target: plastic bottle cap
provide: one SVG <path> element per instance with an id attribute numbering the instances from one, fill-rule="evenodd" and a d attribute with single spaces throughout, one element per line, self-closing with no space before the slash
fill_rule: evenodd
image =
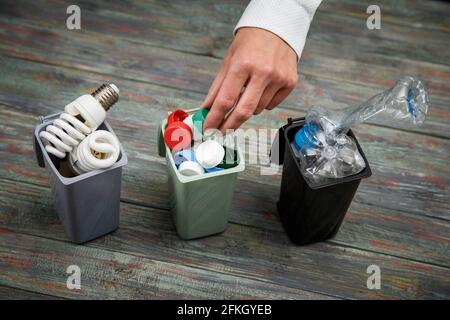
<path id="1" fill-rule="evenodd" d="M 220 171 L 225 170 L 222 168 L 218 167 L 215 167 L 207 169 L 204 170 L 208 173 Z"/>
<path id="2" fill-rule="evenodd" d="M 232 168 L 238 165 L 237 161 L 238 163 L 237 151 L 233 149 L 225 147 L 225 154 L 223 160 L 218 166 L 219 168 L 226 169 Z"/>
<path id="3" fill-rule="evenodd" d="M 222 162 L 224 157 L 225 153 L 224 147 L 216 141 L 212 140 L 207 140 L 198 146 L 195 152 L 196 158 L 199 164 L 204 168 L 209 169 L 215 167 Z"/>
<path id="4" fill-rule="evenodd" d="M 175 110 L 175 111 L 171 113 L 168 117 L 167 123 L 170 124 L 174 122 L 186 120 L 185 119 L 189 116 L 185 111 L 181 110 Z"/>
<path id="5" fill-rule="evenodd" d="M 319 142 L 315 136 L 315 132 L 318 131 L 318 127 L 316 125 L 312 124 L 306 124 L 301 128 L 299 129 L 294 138 L 294 143 L 297 149 L 299 150 L 303 148 L 304 147 L 310 148 L 315 146 L 319 144 Z"/>
<path id="6" fill-rule="evenodd" d="M 203 134 L 203 129 L 204 123 L 208 113 L 209 113 L 209 109 L 203 108 L 199 110 L 192 116 L 192 117 L 194 129 L 196 129 L 201 133 Z"/>
<path id="7" fill-rule="evenodd" d="M 183 149 L 173 154 L 173 158 L 176 165 L 177 166 L 186 161 L 196 161 L 194 151 L 191 149 Z"/>
<path id="8" fill-rule="evenodd" d="M 192 139 L 192 132 L 190 128 L 184 123 L 180 121 L 176 121 L 168 125 L 164 133 L 164 139 L 168 147 L 172 150 L 179 150 L 188 148 L 190 146 Z"/>
<path id="9" fill-rule="evenodd" d="M 193 129 L 193 122 L 192 117 L 194 116 L 190 115 L 184 119 L 183 122 L 191 128 L 192 131 Z"/>
<path id="10" fill-rule="evenodd" d="M 204 170 L 200 164 L 196 162 L 192 161 L 186 161 L 182 163 L 181 163 L 179 167 L 179 172 L 184 175 L 187 176 L 192 176 L 202 174 L 204 173 Z"/>

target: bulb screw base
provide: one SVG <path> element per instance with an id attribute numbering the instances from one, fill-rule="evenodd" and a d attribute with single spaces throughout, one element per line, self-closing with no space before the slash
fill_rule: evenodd
<path id="1" fill-rule="evenodd" d="M 118 101 L 119 97 L 119 90 L 116 85 L 112 84 L 103 84 L 97 89 L 93 92 L 91 94 L 100 104 L 104 109 L 106 111 Z"/>

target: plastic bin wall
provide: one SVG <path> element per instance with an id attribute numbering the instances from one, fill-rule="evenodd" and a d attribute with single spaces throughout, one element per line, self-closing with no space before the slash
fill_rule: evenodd
<path id="1" fill-rule="evenodd" d="M 54 200 L 54 205 L 59 217 L 70 240 L 77 243 L 82 243 L 96 238 L 111 232 L 118 228 L 119 222 L 122 167 L 127 164 L 127 158 L 121 145 L 119 160 L 110 168 L 103 170 L 97 170 L 73 177 L 66 177 L 62 176 L 51 159 L 39 137 L 40 132 L 55 119 L 59 117 L 60 113 L 40 119 L 42 123 L 35 127 L 33 137 L 36 156 L 39 166 L 47 167 Z M 98 129 L 106 130 L 115 134 L 106 121 Z"/>
<path id="2" fill-rule="evenodd" d="M 220 171 L 207 173 L 202 175 L 194 176 L 185 176 L 179 173 L 172 156 L 171 150 L 166 146 L 163 137 L 164 130 L 168 121 L 163 120 L 159 129 L 158 140 L 159 156 L 166 156 L 167 164 L 169 191 L 169 203 L 172 216 L 178 235 L 184 239 L 191 239 L 203 237 L 219 233 L 225 230 L 227 226 L 233 197 L 235 183 L 238 173 L 244 170 L 245 164 L 240 151 L 238 149 L 238 164 L 236 167 Z M 192 114 L 198 109 L 187 111 Z"/>
<path id="3" fill-rule="evenodd" d="M 304 118 L 293 121 L 291 119 L 289 124 L 281 129 L 280 133 L 283 137 L 279 144 L 284 143 L 284 161 L 280 194 L 280 199 L 277 205 L 280 219 L 291 241 L 296 244 L 303 245 L 323 241 L 332 237 L 337 233 L 361 180 L 371 175 L 371 170 L 364 154 L 352 131 L 347 134 L 354 139 L 359 151 L 365 162 L 366 166 L 363 171 L 355 175 L 335 180 L 331 183 L 317 187 L 311 186 L 301 173 L 299 160 L 297 159 L 290 143 L 293 139 L 295 134 L 304 124 Z"/>

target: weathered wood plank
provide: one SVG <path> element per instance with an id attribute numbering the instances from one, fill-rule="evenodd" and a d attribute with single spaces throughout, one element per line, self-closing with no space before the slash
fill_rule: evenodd
<path id="1" fill-rule="evenodd" d="M 41 294 L 40 293 L 32 292 L 10 287 L 0 286 L 0 300 L 51 300 L 62 299 L 57 297 Z"/>
<path id="2" fill-rule="evenodd" d="M 295 253 L 293 258 L 279 255 L 286 246 L 286 239 L 273 215 L 280 177 L 259 177 L 259 166 L 249 166 L 238 182 L 232 220 L 241 225 L 232 225 L 225 235 L 211 238 L 205 253 L 201 253 L 203 243 L 190 247 L 176 237 L 166 212 L 124 204 L 132 217 L 125 221 L 125 234 L 121 231 L 91 244 L 96 249 L 136 254 L 153 263 L 156 255 L 174 265 L 188 261 L 189 269 L 206 268 L 208 276 L 225 273 L 233 279 L 237 276 L 255 277 L 253 273 L 248 274 L 255 261 L 260 277 L 252 280 L 279 284 L 275 296 L 287 286 L 300 289 L 301 295 L 311 296 L 303 288 L 345 297 L 368 297 L 360 293 L 348 296 L 347 282 L 331 281 L 331 285 L 344 287 L 331 290 L 321 284 L 319 274 L 308 270 L 325 259 L 347 266 L 350 260 L 363 273 L 368 254 L 360 249 L 448 266 L 448 222 L 420 216 L 421 214 L 449 219 L 449 169 L 447 164 L 450 147 L 445 140 L 364 125 L 359 140 L 368 139 L 369 145 L 362 144 L 368 156 L 374 158 L 376 178 L 363 183 L 341 232 L 336 239 L 319 247 L 317 257 L 310 251 Z M 373 34 L 356 32 L 356 27 L 365 20 L 353 6 L 342 18 L 335 20 L 339 14 L 326 13 L 322 19 L 331 18 L 318 27 L 310 49 L 305 50 L 306 63 L 300 85 L 306 93 L 291 96 L 284 108 L 264 120 L 260 117 L 252 120 L 247 126 L 276 127 L 288 114 L 299 115 L 293 110 L 305 110 L 326 87 L 341 93 L 336 98 L 326 94 L 321 101 L 339 105 L 361 100 L 361 92 L 378 91 L 388 85 L 398 69 L 426 73 L 437 109 L 421 132 L 448 137 L 449 111 L 449 69 L 442 65 L 404 59 L 426 60 L 434 52 L 430 61 L 446 63 L 445 38 L 446 24 L 439 21 L 423 28 L 413 19 L 414 34 L 405 33 L 410 24 L 388 16 L 388 33 L 383 33 L 377 47 L 373 46 Z M 86 64 L 75 57 L 63 58 L 60 51 L 50 60 L 44 48 L 57 44 L 61 35 L 68 41 L 64 32 L 52 32 L 28 23 L 17 23 L 11 16 L 22 16 L 12 7 L 4 7 L 2 1 L 0 15 L 8 14 L 7 22 L 14 20 L 15 29 L 7 29 L 13 35 L 29 33 L 16 44 L 2 30 L 8 43 L 1 50 L 8 55 L 77 69 L 82 68 L 102 75 L 93 75 L 74 71 L 78 78 L 65 69 L 45 67 L 47 75 L 34 71 L 31 81 L 11 71 L 12 77 L 1 86 L 14 94 L 4 94 L 5 112 L 1 119 L 9 119 L 2 128 L 10 133 L 0 136 L 2 160 L 5 159 L 0 175 L 12 180 L 5 180 L 5 185 L 23 181 L 47 186 L 44 170 L 36 173 L 29 142 L 24 140 L 24 128 L 19 125 L 24 118 L 29 119 L 45 110 L 60 111 L 59 106 L 72 99 L 74 88 L 86 88 L 87 84 L 94 86 L 99 80 L 117 76 L 119 70 L 122 78 L 186 89 L 186 84 L 194 84 L 188 90 L 205 92 L 217 66 L 218 59 L 192 58 L 188 55 L 154 48 L 150 63 L 146 61 L 147 48 L 133 51 L 128 61 L 119 57 L 125 53 L 111 56 L 127 63 L 98 65 Z M 131 162 L 124 174 L 125 194 L 131 202 L 165 205 L 165 182 L 164 161 L 148 154 L 156 145 L 154 134 L 157 124 L 167 110 L 188 104 L 197 105 L 202 95 L 140 84 L 138 90 L 133 90 L 137 84 L 126 80 L 126 107 L 111 114 L 111 121 L 123 143 L 128 145 Z M 92 4 L 95 14 L 116 22 L 118 38 L 107 37 L 98 50 L 93 52 L 92 41 L 103 32 L 101 28 L 91 32 L 82 42 L 75 41 L 75 49 L 66 44 L 61 47 L 77 56 L 83 53 L 88 60 L 99 60 L 107 50 L 129 46 L 177 46 L 180 51 L 191 51 L 193 47 L 220 57 L 225 47 L 231 21 L 195 19 L 195 33 L 207 35 L 196 42 L 191 34 L 182 33 L 190 25 L 199 8 L 188 6 L 188 19 L 181 19 L 173 13 L 182 13 L 179 1 L 169 5 L 156 1 L 131 6 L 144 12 L 151 7 L 151 22 L 156 23 L 150 32 L 161 33 L 149 42 L 138 33 L 131 41 L 125 40 L 134 24 L 144 26 L 146 16 L 134 11 L 125 13 L 114 10 L 115 3 L 105 12 L 100 3 Z M 448 269 L 420 263 L 405 263 L 400 259 L 373 254 L 388 265 L 388 297 L 428 297 L 449 298 Z M 37 232 L 40 237 L 48 237 L 47 225 L 41 228 L 29 223 L 30 216 L 49 222 L 61 241 L 65 239 L 51 212 L 49 220 L 47 200 L 27 202 L 45 187 L 20 185 L 15 188 L 7 187 L 6 208 L 13 208 L 17 201 L 32 210 L 37 204 L 45 217 L 34 216 L 32 212 L 15 208 L 5 224 L 27 233 Z M 228 14 L 235 2 L 213 6 L 227 20 L 235 14 Z M 37 50 L 29 46 L 33 38 L 50 40 Z M 433 30 L 434 38 L 423 42 L 421 47 L 416 47 L 413 41 L 431 34 L 428 30 Z M 218 25 L 223 30 L 213 42 L 207 33 Z M 54 83 L 40 92 L 33 88 L 37 81 Z M 276 274 L 270 274 L 266 263 L 274 257 Z M 56 97 L 57 104 L 46 104 L 42 96 Z M 340 274 L 328 266 L 319 272 L 330 272 L 330 278 Z M 426 19 L 438 6 L 434 4 L 424 10 Z M 411 148 L 411 140 L 419 146 L 413 157 L 408 152 Z M 287 267 L 300 264 L 306 260 L 312 262 L 294 270 Z M 422 285 L 431 269 L 432 282 L 426 286 Z M 419 270 L 410 280 L 401 273 Z M 364 48 L 350 53 L 349 43 Z M 148 116 L 151 120 L 137 118 L 131 111 Z M 411 291 L 403 295 L 394 291 L 406 287 Z M 137 174 L 144 167 L 152 167 L 144 176 Z M 223 256 L 223 252 L 231 252 L 233 263 Z M 402 16 L 415 10 L 394 10 Z M 367 63 L 372 63 L 373 69 L 361 73 Z M 181 61 L 187 58 L 192 61 L 185 69 Z M 137 67 L 150 68 L 149 77 Z M 69 89 L 62 94 L 57 81 Z M 350 251 L 353 255 L 343 260 L 340 256 Z M 205 73 L 201 67 L 205 61 L 210 66 Z M 356 274 L 364 285 L 366 275 Z M 33 121 L 29 121 L 25 130 L 31 131 Z M 246 248 L 242 257 L 236 248 Z M 360 87 L 370 75 L 366 88 Z M 28 100 L 18 94 L 28 92 Z M 183 252 L 183 261 L 175 252 Z M 402 267 L 400 271 L 394 267 L 398 262 Z M 274 242 L 267 239 L 275 233 Z M 385 58 L 386 52 L 396 57 Z M 336 47 L 336 39 L 344 45 Z M 254 238 L 260 246 L 255 250 Z M 304 282 L 302 276 L 313 279 Z M 384 297 L 385 292 L 372 297 Z M 167 279 L 180 271 L 176 269 Z M 298 289 L 291 296 L 299 296 Z M 142 238 L 150 240 L 142 244 Z M 148 250 L 156 242 L 158 246 Z M 343 30 L 350 34 L 342 36 Z M 174 242 L 177 250 L 172 252 Z"/>
<path id="3" fill-rule="evenodd" d="M 248 1 L 229 1 L 219 4 L 213 1 L 199 0 L 187 3 L 183 1 L 171 1 L 170 5 L 162 1 L 152 1 L 114 2 L 98 1 L 94 3 L 87 1 L 79 1 L 78 5 L 83 9 L 83 30 L 90 32 L 99 32 L 107 36 L 113 32 L 119 37 L 130 38 L 140 42 L 154 44 L 172 49 L 195 52 L 201 54 L 215 54 L 220 56 L 227 44 L 225 40 L 229 39 L 232 31 Z M 441 39 L 445 39 L 448 29 L 445 25 L 430 30 L 418 24 L 417 20 L 428 26 L 442 21 L 447 25 L 445 12 L 449 10 L 449 5 L 426 4 L 416 1 L 412 5 L 406 1 L 398 1 L 398 6 L 389 5 L 386 0 L 379 4 L 383 9 L 383 29 L 371 34 L 376 35 L 377 43 L 366 41 L 361 33 L 367 30 L 365 23 L 368 16 L 365 12 L 370 1 L 361 1 L 360 5 L 350 5 L 336 2 L 325 3 L 317 10 L 313 26 L 322 34 L 338 35 L 344 31 L 345 43 L 358 45 L 374 52 L 394 50 L 397 56 L 401 55 L 416 56 L 425 61 L 439 61 L 447 65 L 448 59 L 439 59 L 439 57 L 448 57 L 447 53 L 435 51 L 434 54 L 424 48 L 435 45 L 442 46 Z M 61 12 L 66 12 L 67 2 L 53 0 L 51 4 L 45 1 L 28 1 L 19 6 L 15 1 L 5 1 L 1 11 L 4 17 L 18 17 L 25 20 L 35 21 L 45 26 L 65 28 L 65 17 L 61 17 Z M 421 12 L 413 20 L 414 12 Z M 412 45 L 416 52 L 408 52 Z M 408 9 L 399 10 L 400 6 Z M 421 46 L 416 46 L 419 39 Z M 322 42 L 327 39 L 319 38 Z"/>
<path id="4" fill-rule="evenodd" d="M 48 63 L 113 75 L 167 86 L 205 93 L 213 79 L 220 60 L 131 43 L 127 40 L 106 36 L 100 38 L 84 33 L 75 34 L 62 30 L 50 30 L 14 20 L 14 24 L 0 22 L 0 48 L 6 55 Z M 450 67 L 423 63 L 418 63 L 408 60 L 388 60 L 390 56 L 369 57 L 363 53 L 361 62 L 346 59 L 347 52 L 338 58 L 330 58 L 321 53 L 333 51 L 331 47 L 327 49 L 320 48 L 302 60 L 300 81 L 297 90 L 281 105 L 288 109 L 305 111 L 313 104 L 335 107 L 359 104 L 373 95 L 391 86 L 395 80 L 404 74 L 421 75 L 429 88 L 432 101 L 428 119 L 424 126 L 411 130 L 450 138 L 450 133 L 447 129 L 450 124 Z M 371 68 L 366 68 L 369 63 L 376 64 Z M 49 56 L 48 49 L 49 45 L 53 48 Z"/>
<path id="5" fill-rule="evenodd" d="M 416 215 L 411 215 L 411 212 L 402 212 L 384 209 L 379 205 L 371 206 L 355 201 L 351 206 L 348 218 L 343 230 L 336 239 L 339 243 L 353 247 L 390 254 L 421 261 L 446 265 L 450 263 L 446 253 L 448 249 L 448 238 L 446 238 L 450 227 L 449 223 Z M 278 184 L 265 184 L 253 181 L 244 177 L 237 182 L 233 206 L 231 212 L 231 221 L 244 225 L 252 226 L 268 230 L 281 231 L 282 229 L 277 217 L 275 204 L 278 199 L 279 185 L 279 176 L 275 179 Z M 130 200 L 161 207 L 167 209 L 167 184 L 164 170 L 159 173 L 160 164 L 141 163 L 141 167 L 149 168 L 145 173 L 141 171 L 139 174 L 125 172 L 123 177 L 124 181 L 123 195 L 126 202 Z M 1 176 L 10 179 L 23 180 L 41 185 L 48 186 L 46 170 L 38 169 L 33 162 L 23 163 L 19 156 L 4 155 L 9 164 L 9 159 L 16 159 L 16 166 L 11 170 L 20 172 L 12 175 L 8 170 L 0 171 Z M 164 177 L 146 180 L 144 184 L 136 180 L 142 175 L 154 177 L 160 175 Z M 20 145 L 16 150 L 22 150 Z M 142 193 L 142 189 L 149 192 Z M 35 174 L 39 174 L 38 179 Z"/>
<path id="6" fill-rule="evenodd" d="M 381 0 L 376 3 L 381 8 L 382 18 L 382 22 L 386 22 L 389 24 L 397 24 L 404 25 L 412 29 L 433 29 L 450 32 L 450 22 L 446 17 L 450 11 L 449 4 L 442 1 L 423 1 L 417 0 L 407 1 L 397 1 Z M 320 7 L 321 11 L 333 12 L 339 14 L 358 17 L 363 19 L 367 18 L 366 10 L 369 5 L 374 4 L 370 1 L 366 0 L 359 1 L 349 0 L 330 0 L 323 1 Z"/>
<path id="7" fill-rule="evenodd" d="M 122 204 L 120 228 L 116 232 L 86 244 L 86 253 L 93 247 L 98 251 L 109 250 L 165 261 L 171 264 L 217 271 L 221 273 L 243 276 L 277 286 L 324 292 L 334 296 L 352 298 L 444 298 L 450 295 L 449 287 L 449 269 L 349 248 L 344 248 L 327 242 L 304 247 L 299 247 L 291 245 L 282 231 L 266 231 L 241 225 L 230 224 L 228 229 L 220 235 L 199 240 L 189 241 L 180 240 L 176 235 L 168 212 L 134 205 Z M 57 221 L 56 214 L 48 207 L 51 200 L 51 192 L 47 188 L 9 181 L 0 179 L 0 191 L 2 195 L 0 227 L 16 232 L 21 232 L 37 236 L 61 240 L 65 239 L 62 228 Z M 382 270 L 382 290 L 374 292 L 365 288 L 366 280 L 366 267 L 371 264 L 378 264 Z M 17 251 L 37 249 L 27 242 L 19 248 L 13 247 Z M 58 244 L 55 248 L 64 247 L 70 254 L 73 245 Z M 72 255 L 77 259 L 82 253 L 78 252 Z M 51 254 L 61 254 L 52 252 L 59 249 L 49 249 Z M 5 247 L 11 246 L 7 238 Z M 400 243 L 397 248 L 402 251 Z M 383 241 L 378 244 L 383 247 Z"/>
<path id="8" fill-rule="evenodd" d="M 356 133 L 368 157 L 374 172 L 373 177 L 363 182 L 356 196 L 357 201 L 376 205 L 380 207 L 424 215 L 433 216 L 449 219 L 449 167 L 447 163 L 450 151 L 450 142 L 446 140 L 384 128 L 363 125 L 357 128 Z M 123 92 L 120 104 L 109 112 L 108 118 L 124 145 L 130 160 L 124 176 L 124 197 L 162 206 L 166 205 L 166 184 L 165 161 L 156 155 L 156 136 L 157 126 L 168 110 L 190 107 L 199 103 L 201 95 L 122 80 L 119 84 Z M 5 113 L 3 117 L 25 117 L 26 119 L 3 124 L 5 133 L 14 132 L 12 136 L 4 135 L 4 159 L 9 159 L 3 169 L 8 175 L 21 177 L 26 181 L 45 179 L 45 172 L 35 172 L 33 160 L 13 155 L 24 153 L 32 156 L 31 145 L 28 138 L 16 139 L 31 131 L 35 122 L 33 115 L 49 114 L 62 110 L 62 106 L 87 90 L 110 78 L 99 75 L 30 63 L 26 61 L 3 59 L 14 64 L 14 68 L 9 77 L 0 79 L 0 102 L 17 106 Z M 260 167 L 256 165 L 248 165 L 246 170 L 240 177 L 240 181 L 247 180 L 237 185 L 238 190 L 248 197 L 245 208 L 250 211 L 259 210 L 267 211 L 264 206 L 258 205 L 253 193 L 241 189 L 254 182 L 273 186 L 270 199 L 276 198 L 279 181 L 276 177 L 260 175 Z M 254 117 L 246 126 L 276 128 L 284 122 L 288 115 L 298 116 L 281 110 L 270 113 L 265 117 Z M 411 152 L 411 141 L 414 141 L 414 148 Z M 151 171 L 141 169 L 152 167 Z"/>
<path id="9" fill-rule="evenodd" d="M 21 234 L 8 230 L 0 230 L 0 267 L 3 271 L 0 275 L 0 284 L 17 287 L 23 289 L 65 298 L 114 299 L 318 299 L 327 297 L 320 295 L 261 281 L 205 270 L 164 262 L 151 258 L 145 258 L 86 246 L 82 246 Z M 81 290 L 69 290 L 66 286 L 67 275 L 66 268 L 71 265 L 78 265 L 81 270 Z"/>

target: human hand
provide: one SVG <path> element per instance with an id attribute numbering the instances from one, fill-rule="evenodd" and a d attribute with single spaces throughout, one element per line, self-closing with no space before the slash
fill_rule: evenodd
<path id="1" fill-rule="evenodd" d="M 271 110 L 284 100 L 294 88 L 297 82 L 297 56 L 294 50 L 278 36 L 268 31 L 257 28 L 245 27 L 239 29 L 224 58 L 218 73 L 210 88 L 202 107 L 211 108 L 205 121 L 205 129 L 212 128 L 217 128 L 223 132 L 228 129 L 236 129 L 253 115 L 259 114 L 265 109 Z"/>

